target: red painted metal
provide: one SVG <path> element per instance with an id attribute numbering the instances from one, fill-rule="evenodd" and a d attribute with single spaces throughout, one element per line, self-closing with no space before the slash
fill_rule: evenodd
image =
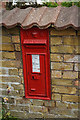
<path id="1" fill-rule="evenodd" d="M 50 100 L 51 98 L 51 94 L 50 77 L 50 60 L 49 43 L 49 34 L 48 29 L 46 29 L 40 30 L 39 28 L 35 27 L 29 29 L 27 30 L 23 30 L 21 27 L 21 42 L 22 50 L 23 66 L 24 77 L 25 91 L 25 97 L 28 98 L 39 99 Z M 40 68 L 36 68 L 40 70 L 38 71 L 33 71 L 34 67 L 33 69 L 32 56 L 32 55 L 34 56 L 38 55 L 39 62 Z"/>

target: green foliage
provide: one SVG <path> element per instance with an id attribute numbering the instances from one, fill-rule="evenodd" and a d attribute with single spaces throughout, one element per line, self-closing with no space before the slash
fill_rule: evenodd
<path id="1" fill-rule="evenodd" d="M 78 2 L 74 2 L 74 6 L 75 5 L 79 7 L 80 7 L 80 1 Z"/>
<path id="2" fill-rule="evenodd" d="M 61 6 L 70 7 L 72 6 L 73 2 L 63 2 L 62 1 Z"/>
<path id="3" fill-rule="evenodd" d="M 43 3 L 43 6 L 52 7 L 57 7 L 58 5 L 58 3 L 54 2 L 56 3 L 51 2 L 50 2 Z"/>

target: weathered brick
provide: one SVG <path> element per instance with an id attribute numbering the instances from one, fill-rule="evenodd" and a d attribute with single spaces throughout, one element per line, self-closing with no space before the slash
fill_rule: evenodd
<path id="1" fill-rule="evenodd" d="M 71 86 L 72 85 L 72 81 L 74 80 L 68 80 L 64 79 L 66 80 L 62 79 L 52 79 L 52 85 L 62 85 Z"/>
<path id="2" fill-rule="evenodd" d="M 20 84 L 21 80 L 19 76 L 12 77 L 10 76 L 11 77 L 4 76 L 2 77 L 0 77 L 0 80 L 3 82 L 19 82 Z"/>
<path id="3" fill-rule="evenodd" d="M 59 54 L 52 54 L 50 55 L 51 61 L 62 61 L 63 59 L 63 55 Z"/>
<path id="4" fill-rule="evenodd" d="M 53 107 L 53 109 L 56 105 L 57 104 L 53 101 L 45 101 L 44 104 L 46 107 Z"/>
<path id="5" fill-rule="evenodd" d="M 14 67 L 19 68 L 21 66 L 21 62 L 19 61 L 14 60 L 16 61 L 12 60 L 14 61 L 9 60 L 11 61 L 2 61 L 2 66 L 5 67 Z"/>
<path id="6" fill-rule="evenodd" d="M 70 87 L 58 86 L 52 86 L 52 92 L 63 93 L 72 94 L 76 94 L 77 89 L 74 87 Z"/>
<path id="7" fill-rule="evenodd" d="M 14 46 L 11 44 L 3 44 L 1 45 L 0 43 L 0 50 L 5 51 L 14 51 Z"/>
<path id="8" fill-rule="evenodd" d="M 56 101 L 56 107 L 60 109 L 63 109 L 61 108 L 66 109 L 68 107 L 68 103 L 65 103 L 60 101 Z"/>
<path id="9" fill-rule="evenodd" d="M 2 58 L 5 59 L 15 59 L 16 58 L 15 53 L 16 52 L 2 52 Z"/>
<path id="10" fill-rule="evenodd" d="M 70 36 L 66 37 L 63 37 L 64 46 L 65 45 L 79 45 L 79 40 L 80 38 L 75 36 L 74 37 Z"/>
<path id="11" fill-rule="evenodd" d="M 16 51 L 20 51 L 21 50 L 20 45 L 21 44 L 15 44 L 15 49 Z"/>
<path id="12" fill-rule="evenodd" d="M 48 111 L 47 107 L 41 106 L 37 106 L 31 105 L 30 107 L 30 111 L 33 112 L 39 112 L 44 113 L 48 112 Z"/>
<path id="13" fill-rule="evenodd" d="M 76 62 L 74 69 L 76 71 L 80 71 L 80 64 L 77 64 Z"/>
<path id="14" fill-rule="evenodd" d="M 0 83 L 0 88 L 5 89 L 9 88 L 8 87 L 8 84 Z"/>
<path id="15" fill-rule="evenodd" d="M 21 105 L 23 104 L 19 105 L 18 104 L 16 105 L 10 105 L 10 110 L 14 110 L 23 111 L 29 112 L 29 106 L 27 105 Z"/>
<path id="16" fill-rule="evenodd" d="M 78 109 L 79 107 L 78 103 L 74 104 L 76 103 L 68 103 L 67 106 L 68 109 Z"/>
<path id="17" fill-rule="evenodd" d="M 8 103 L 13 104 L 14 102 L 14 98 L 12 98 L 8 97 Z"/>
<path id="18" fill-rule="evenodd" d="M 19 35 L 19 28 L 18 27 L 14 27 L 14 28 L 7 29 L 5 30 L 9 33 L 7 34 L 15 35 Z"/>
<path id="19" fill-rule="evenodd" d="M 33 100 L 32 104 L 36 106 L 43 106 L 43 102 L 44 104 L 43 100 L 39 100 L 33 99 Z"/>
<path id="20" fill-rule="evenodd" d="M 1 69 L 0 67 L 0 76 L 2 74 L 6 74 L 8 72 L 4 69 Z"/>
<path id="21" fill-rule="evenodd" d="M 40 119 L 38 118 L 43 118 L 43 114 L 38 112 L 34 113 L 29 113 L 28 116 L 29 120 L 31 117 L 32 119 L 34 118 L 38 119 L 36 118 Z"/>
<path id="22" fill-rule="evenodd" d="M 14 69 L 9 69 L 9 75 L 18 75 L 18 69 L 16 68 Z"/>
<path id="23" fill-rule="evenodd" d="M 23 69 L 19 69 L 19 76 L 23 76 Z"/>
<path id="24" fill-rule="evenodd" d="M 80 35 L 80 29 L 78 32 L 78 35 Z"/>
<path id="25" fill-rule="evenodd" d="M 61 63 L 51 62 L 51 69 L 58 70 L 73 70 L 73 64 L 69 63 Z"/>
<path id="26" fill-rule="evenodd" d="M 67 62 L 80 62 L 80 55 L 64 55 L 64 61 Z"/>
<path id="27" fill-rule="evenodd" d="M 62 97 L 62 101 L 73 102 L 78 102 L 79 99 L 78 96 L 74 95 L 63 95 Z"/>
<path id="28" fill-rule="evenodd" d="M 61 102 L 61 95 L 59 94 L 52 93 L 52 100 L 60 100 Z"/>
<path id="29" fill-rule="evenodd" d="M 16 98 L 16 104 L 26 104 L 26 105 L 30 104 L 30 100 L 29 99 L 21 98 Z"/>
<path id="30" fill-rule="evenodd" d="M 61 71 L 59 71 L 51 70 L 51 78 L 61 78 L 61 74 L 62 76 Z"/>
<path id="31" fill-rule="evenodd" d="M 72 35 L 76 35 L 76 31 L 72 28 L 70 28 L 63 30 L 57 30 L 53 28 L 52 30 L 51 28 L 50 35 L 56 35 L 58 36 L 69 35 L 67 36 Z"/>
<path id="32" fill-rule="evenodd" d="M 15 43 L 20 43 L 20 37 L 18 36 L 12 36 L 12 42 Z"/>
<path id="33" fill-rule="evenodd" d="M 74 81 L 74 85 L 80 88 L 80 81 L 79 80 L 75 80 L 77 81 Z"/>
<path id="34" fill-rule="evenodd" d="M 7 29 L 4 27 L 2 27 L 2 35 L 8 35 L 9 34 Z"/>
<path id="35" fill-rule="evenodd" d="M 2 36 L 2 43 L 11 43 L 11 37 L 9 36 Z M 0 36 L 0 38 L 1 38 L 1 37 Z"/>
<path id="36" fill-rule="evenodd" d="M 53 45 L 58 45 L 62 44 L 62 38 L 60 37 L 51 37 L 50 40 L 50 44 Z"/>
<path id="37" fill-rule="evenodd" d="M 15 96 L 20 96 L 19 92 L 17 91 L 10 91 L 9 94 L 7 90 L 3 90 L 2 93 L 2 95 Z"/>
<path id="38" fill-rule="evenodd" d="M 44 119 L 47 120 L 51 120 L 52 119 L 56 117 L 56 115 L 54 114 L 52 114 L 48 113 L 50 114 L 46 113 L 44 114 L 43 115 Z M 58 114 L 57 116 L 58 117 Z M 47 119 L 45 119 L 45 118 L 46 118 Z M 50 119 L 50 118 L 51 118 L 51 119 Z"/>
<path id="39" fill-rule="evenodd" d="M 63 74 L 63 78 L 68 79 L 74 79 L 78 78 L 78 72 L 72 72 L 74 71 L 70 72 L 72 71 L 64 71 Z"/>
<path id="40" fill-rule="evenodd" d="M 57 114 L 61 115 L 65 115 L 66 113 L 66 116 L 71 116 L 73 114 L 71 110 L 70 108 L 70 110 L 66 108 L 67 109 L 63 108 L 59 109 L 60 108 L 53 108 L 55 109 L 51 108 L 50 110 L 50 114 L 54 114 L 59 115 Z M 60 115 L 60 117 L 61 117 L 61 116 Z"/>
<path id="41" fill-rule="evenodd" d="M 80 54 L 80 46 L 76 46 L 75 49 L 75 53 L 76 53 Z"/>
<path id="42" fill-rule="evenodd" d="M 12 86 L 14 89 L 15 90 L 24 90 L 24 88 L 23 84 L 17 84 L 19 85 L 12 84 Z"/>
<path id="43" fill-rule="evenodd" d="M 27 119 L 28 117 L 28 115 L 26 111 L 15 111 L 17 110 L 13 111 L 14 110 L 10 111 L 10 115 L 13 117 L 19 118 L 22 119 L 20 118 L 24 119 Z"/>
<path id="44" fill-rule="evenodd" d="M 61 45 L 57 46 L 51 46 L 51 52 L 54 53 L 73 53 L 74 51 L 74 46 L 64 46 L 66 45 L 62 46 Z"/>

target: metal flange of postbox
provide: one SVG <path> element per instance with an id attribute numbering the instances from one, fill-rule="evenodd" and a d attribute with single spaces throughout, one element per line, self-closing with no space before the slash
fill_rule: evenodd
<path id="1" fill-rule="evenodd" d="M 24 78 L 25 92 L 25 97 L 27 98 L 40 99 L 49 100 L 51 99 L 51 95 L 50 78 L 50 60 L 49 43 L 49 33 L 48 29 L 40 29 L 36 27 L 35 27 L 25 30 L 21 28 L 21 41 L 22 51 L 23 67 Z"/>

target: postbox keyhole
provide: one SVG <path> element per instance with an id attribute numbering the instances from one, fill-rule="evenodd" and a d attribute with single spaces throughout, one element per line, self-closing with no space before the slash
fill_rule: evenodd
<path id="1" fill-rule="evenodd" d="M 32 79 L 34 79 L 34 76 L 32 76 Z"/>

